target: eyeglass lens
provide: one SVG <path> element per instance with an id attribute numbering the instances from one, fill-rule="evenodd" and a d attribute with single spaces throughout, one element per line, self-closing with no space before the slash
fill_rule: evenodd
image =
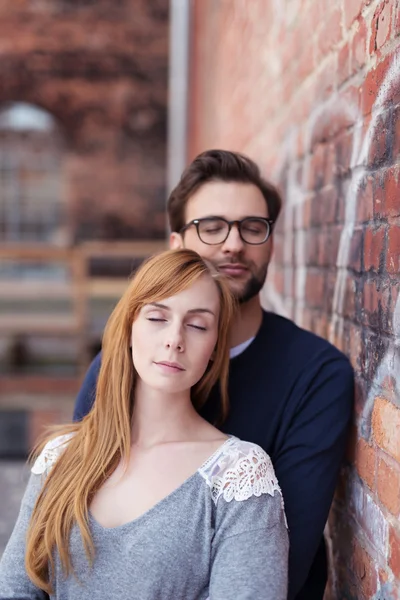
<path id="1" fill-rule="evenodd" d="M 229 235 L 230 226 L 227 222 L 221 219 L 216 218 L 214 219 L 205 219 L 198 222 L 198 233 L 200 238 L 204 243 L 213 244 L 223 243 Z M 263 243 L 268 238 L 270 231 L 269 223 L 261 219 L 253 218 L 248 218 L 243 220 L 239 223 L 240 233 L 243 240 L 250 244 L 256 244 Z"/>

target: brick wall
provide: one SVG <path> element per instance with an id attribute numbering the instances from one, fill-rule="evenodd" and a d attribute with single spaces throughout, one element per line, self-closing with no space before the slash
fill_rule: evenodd
<path id="1" fill-rule="evenodd" d="M 190 158 L 207 147 L 221 147 L 245 151 L 260 164 L 265 174 L 280 185 L 285 199 L 285 210 L 275 234 L 275 257 L 265 292 L 265 303 L 333 342 L 350 356 L 357 376 L 357 396 L 352 437 L 327 530 L 332 567 L 328 599 L 390 600 L 400 598 L 400 298 L 399 294 L 400 240 L 400 0 L 231 0 L 196 0 L 193 4 L 189 140 Z"/>
<path id="2" fill-rule="evenodd" d="M 0 109 L 9 102 L 27 102 L 46 110 L 58 120 L 63 137 L 65 150 L 63 166 L 70 240 L 158 237 L 165 236 L 165 180 L 166 112 L 168 59 L 168 0 L 60 0 L 4 0 L 0 5 Z"/>

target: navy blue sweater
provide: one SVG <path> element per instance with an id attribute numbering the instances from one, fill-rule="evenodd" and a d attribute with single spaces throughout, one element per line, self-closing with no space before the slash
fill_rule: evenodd
<path id="1" fill-rule="evenodd" d="M 296 326 L 292 321 L 264 311 L 262 325 L 255 339 L 245 351 L 230 362 L 229 388 L 230 413 L 222 428 L 226 432 L 260 445 L 271 456 L 284 498 L 290 538 L 289 575 L 289 600 L 322 600 L 327 573 L 323 539 L 323 531 L 333 496 L 340 465 L 344 452 L 352 413 L 354 390 L 353 370 L 347 358 L 333 346 L 319 337 Z M 96 383 L 102 357 L 100 353 L 91 364 L 76 402 L 74 419 L 78 420 L 88 413 L 94 401 Z M 218 409 L 219 395 L 215 387 L 202 413 L 208 420 L 213 421 Z"/>

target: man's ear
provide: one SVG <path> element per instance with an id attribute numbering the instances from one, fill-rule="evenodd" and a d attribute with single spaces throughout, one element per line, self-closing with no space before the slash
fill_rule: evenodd
<path id="1" fill-rule="evenodd" d="M 172 232 L 170 235 L 169 241 L 169 245 L 170 249 L 179 249 L 184 248 L 184 244 L 182 235 L 177 232 Z"/>

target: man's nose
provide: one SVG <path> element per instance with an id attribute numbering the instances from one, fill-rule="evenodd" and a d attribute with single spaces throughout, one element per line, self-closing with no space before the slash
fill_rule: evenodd
<path id="1" fill-rule="evenodd" d="M 238 253 L 244 249 L 244 243 L 239 234 L 239 229 L 237 224 L 233 224 L 230 231 L 228 236 L 223 245 L 222 250 L 225 252 Z"/>

